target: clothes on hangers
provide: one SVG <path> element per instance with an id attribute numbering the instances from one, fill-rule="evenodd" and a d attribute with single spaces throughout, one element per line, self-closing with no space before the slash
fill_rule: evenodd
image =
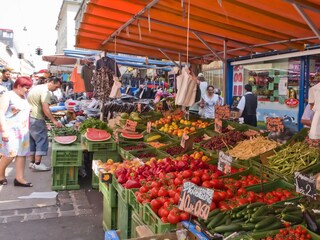
<path id="1" fill-rule="evenodd" d="M 85 64 L 82 68 L 81 72 L 81 76 L 84 82 L 85 90 L 87 92 L 93 92 L 93 85 L 91 84 L 92 76 L 93 78 L 94 65 L 91 63 L 87 64 Z"/>

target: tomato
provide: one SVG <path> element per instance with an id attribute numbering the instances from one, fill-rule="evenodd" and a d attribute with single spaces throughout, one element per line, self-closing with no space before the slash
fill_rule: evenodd
<path id="1" fill-rule="evenodd" d="M 219 180 L 217 179 L 214 179 L 210 180 L 210 182 L 211 183 L 213 188 L 216 189 L 220 189 L 221 185 Z"/>
<path id="2" fill-rule="evenodd" d="M 183 221 L 187 221 L 189 218 L 189 213 L 185 212 L 181 212 L 180 215 L 180 220 Z"/>
<path id="3" fill-rule="evenodd" d="M 191 182 L 197 185 L 199 185 L 201 181 L 200 177 L 194 176 L 196 177 L 192 177 L 191 180 Z"/>
<path id="4" fill-rule="evenodd" d="M 150 204 L 153 211 L 155 212 L 159 211 L 157 210 L 161 208 L 159 207 L 162 207 L 163 204 L 158 200 L 156 199 L 152 199 L 154 200 L 151 200 Z"/>
<path id="5" fill-rule="evenodd" d="M 158 197 L 157 200 L 163 205 L 166 201 L 167 199 L 166 198 L 162 196 L 163 197 Z"/>
<path id="6" fill-rule="evenodd" d="M 176 192 L 173 198 L 174 202 L 174 204 L 178 204 L 180 199 L 180 193 Z"/>
<path id="7" fill-rule="evenodd" d="M 220 201 L 224 201 L 227 197 L 227 193 L 224 191 L 220 191 L 215 193 L 219 194 Z"/>
<path id="8" fill-rule="evenodd" d="M 174 197 L 175 194 L 177 190 L 176 189 L 174 186 L 171 186 L 170 188 L 169 186 L 168 193 L 170 197 Z"/>
<path id="9" fill-rule="evenodd" d="M 227 199 L 229 199 L 233 197 L 234 195 L 232 191 L 233 190 L 228 189 L 226 192 L 227 196 Z"/>
<path id="10" fill-rule="evenodd" d="M 185 179 L 189 179 L 193 174 L 192 170 L 188 169 L 190 170 L 184 170 L 182 173 L 182 177 Z"/>
<path id="11" fill-rule="evenodd" d="M 158 215 L 161 217 L 167 217 L 169 214 L 169 212 L 166 208 L 162 207 L 158 210 Z"/>
<path id="12" fill-rule="evenodd" d="M 161 183 L 157 181 L 152 181 L 151 185 L 152 189 L 153 187 L 160 188 L 161 187 Z"/>
<path id="13" fill-rule="evenodd" d="M 164 223 L 168 223 L 167 217 L 161 217 L 161 221 Z"/>
<path id="14" fill-rule="evenodd" d="M 215 208 L 216 210 L 216 205 L 214 201 L 212 201 L 210 207 L 210 211 L 214 210 Z"/>
<path id="15" fill-rule="evenodd" d="M 158 193 L 159 189 L 155 187 L 154 187 L 150 190 L 149 190 L 151 194 L 151 197 L 154 198 L 158 197 Z"/>
<path id="16" fill-rule="evenodd" d="M 211 178 L 214 179 L 218 179 L 219 178 L 219 174 L 215 172 L 216 173 L 211 174 Z"/>
<path id="17" fill-rule="evenodd" d="M 179 186 L 183 184 L 183 179 L 181 178 L 175 178 L 174 180 L 174 184 L 175 186 Z"/>
<path id="18" fill-rule="evenodd" d="M 178 224 L 176 223 L 180 222 L 180 216 L 177 214 L 171 213 L 170 211 L 170 213 L 167 217 L 168 223 L 173 224 Z"/>
<path id="19" fill-rule="evenodd" d="M 201 179 L 203 182 L 211 180 L 211 178 L 209 174 L 205 173 L 201 176 Z"/>
<path id="20" fill-rule="evenodd" d="M 219 193 L 218 195 L 216 190 L 213 195 L 212 201 L 216 203 L 219 203 L 221 201 Z"/>
<path id="21" fill-rule="evenodd" d="M 212 185 L 210 181 L 203 181 L 202 186 L 203 187 L 208 188 L 212 188 Z"/>
<path id="22" fill-rule="evenodd" d="M 238 195 L 242 195 L 247 193 L 246 189 L 242 187 L 238 189 L 237 194 Z"/>
<path id="23" fill-rule="evenodd" d="M 197 177 L 195 176 L 200 177 L 203 175 L 203 170 L 197 170 L 193 172 L 193 176 Z"/>
<path id="24" fill-rule="evenodd" d="M 141 193 L 145 193 L 149 191 L 149 188 L 145 186 L 141 186 L 143 187 L 140 187 L 139 192 Z"/>
<path id="25" fill-rule="evenodd" d="M 158 192 L 158 196 L 160 196 L 161 198 L 161 196 L 165 197 L 169 195 L 167 190 L 164 188 L 162 186 Z"/>
<path id="26" fill-rule="evenodd" d="M 168 173 L 164 176 L 168 179 L 174 179 L 175 178 L 175 174 L 171 172 L 169 173 Z"/>

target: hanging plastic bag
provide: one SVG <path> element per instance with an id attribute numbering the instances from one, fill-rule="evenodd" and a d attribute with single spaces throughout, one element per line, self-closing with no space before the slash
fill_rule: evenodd
<path id="1" fill-rule="evenodd" d="M 121 97 L 121 93 L 120 88 L 121 88 L 121 84 L 116 77 L 114 77 L 114 81 L 109 97 L 112 98 L 117 98 Z"/>

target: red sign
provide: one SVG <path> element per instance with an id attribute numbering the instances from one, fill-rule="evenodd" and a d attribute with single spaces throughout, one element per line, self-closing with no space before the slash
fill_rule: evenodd
<path id="1" fill-rule="evenodd" d="M 294 98 L 290 98 L 286 100 L 285 99 L 285 104 L 289 107 L 294 108 L 298 106 L 299 102 L 300 101 Z"/>
<path id="2" fill-rule="evenodd" d="M 182 148 L 185 148 L 185 144 L 187 139 L 188 141 L 189 137 L 186 133 L 183 133 L 183 135 L 181 139 L 181 143 L 180 144 Z"/>

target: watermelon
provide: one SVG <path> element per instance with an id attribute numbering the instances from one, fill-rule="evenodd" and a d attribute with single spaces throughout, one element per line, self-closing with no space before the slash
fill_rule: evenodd
<path id="1" fill-rule="evenodd" d="M 110 139 L 111 138 L 111 134 L 104 130 L 92 128 L 88 128 L 85 134 L 85 137 L 90 141 L 106 141 Z"/>
<path id="2" fill-rule="evenodd" d="M 123 138 L 130 139 L 139 139 L 143 138 L 143 135 L 141 134 L 135 134 L 125 133 L 121 133 L 121 135 Z"/>
<path id="3" fill-rule="evenodd" d="M 76 141 L 77 140 L 77 136 L 55 136 L 54 139 L 57 143 L 62 144 L 70 144 Z"/>

